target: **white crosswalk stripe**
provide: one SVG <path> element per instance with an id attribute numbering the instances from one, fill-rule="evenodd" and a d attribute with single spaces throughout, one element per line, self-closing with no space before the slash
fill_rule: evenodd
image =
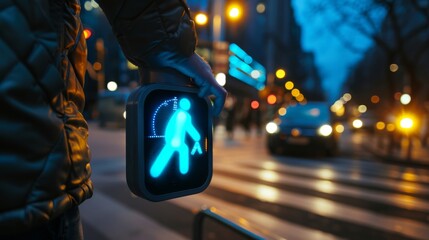
<path id="1" fill-rule="evenodd" d="M 321 180 L 307 179 L 299 177 L 284 176 L 275 171 L 262 169 L 248 168 L 234 164 L 230 164 L 228 165 L 218 165 L 216 169 L 245 176 L 263 180 L 269 182 L 292 185 L 298 187 L 302 187 L 312 189 L 312 190 L 327 193 L 333 193 L 347 196 L 372 200 L 390 204 L 409 209 L 425 211 L 429 211 L 429 202 L 417 199 L 404 194 L 380 193 L 379 191 L 365 190 L 365 192 L 355 187 L 346 186 L 326 180 Z M 423 191 L 428 189 L 422 186 L 415 186 Z"/>
<path id="2" fill-rule="evenodd" d="M 421 236 L 429 236 L 429 229 L 427 224 L 423 224 L 415 221 L 403 219 L 395 217 L 386 217 L 353 207 L 321 198 L 285 192 L 272 187 L 260 184 L 254 184 L 224 176 L 220 178 L 214 178 L 211 184 L 218 187 L 233 191 L 237 193 L 264 201 L 282 204 L 289 205 L 312 212 L 316 213 L 323 216 L 344 220 L 388 231 L 394 231 L 418 239 L 425 239 Z"/>

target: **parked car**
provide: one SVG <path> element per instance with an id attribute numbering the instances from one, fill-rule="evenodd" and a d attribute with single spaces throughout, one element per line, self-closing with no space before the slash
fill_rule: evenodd
<path id="1" fill-rule="evenodd" d="M 119 89 L 115 91 L 104 91 L 99 93 L 98 104 L 98 119 L 100 127 L 105 127 L 109 124 L 118 127 L 125 127 L 126 111 L 125 113 L 127 99 L 131 92 L 127 89 Z"/>
<path id="2" fill-rule="evenodd" d="M 267 146 L 270 153 L 275 154 L 291 149 L 295 150 L 300 149 L 310 152 L 325 153 L 323 154 L 333 155 L 337 152 L 338 144 L 338 135 L 334 130 L 334 122 L 328 104 L 324 102 L 309 102 L 304 105 L 299 104 L 292 106 L 286 107 L 286 114 L 277 116 L 278 117 L 266 125 L 267 137 Z"/>

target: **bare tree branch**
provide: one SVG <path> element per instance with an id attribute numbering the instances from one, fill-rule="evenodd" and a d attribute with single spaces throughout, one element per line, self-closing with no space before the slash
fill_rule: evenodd
<path id="1" fill-rule="evenodd" d="M 410 1 L 412 5 L 415 9 L 416 11 L 420 13 L 425 17 L 427 22 L 429 23 L 429 1 L 426 0 L 426 5 L 421 4 L 421 1 L 417 0 L 410 0 Z"/>

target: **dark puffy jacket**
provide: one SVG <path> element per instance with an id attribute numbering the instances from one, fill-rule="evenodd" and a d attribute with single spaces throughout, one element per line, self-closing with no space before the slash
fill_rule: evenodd
<path id="1" fill-rule="evenodd" d="M 91 173 L 89 149 L 87 145 L 88 127 L 81 113 L 84 105 L 83 85 L 86 62 L 86 47 L 82 32 L 82 25 L 79 18 L 80 6 L 78 0 L 0 0 L 0 234 L 6 234 L 20 232 L 47 222 L 59 215 L 72 206 L 77 205 L 92 196 L 92 184 L 89 178 Z M 139 66 L 155 68 L 167 66 L 169 61 L 177 61 L 193 53 L 196 40 L 192 22 L 187 13 L 187 7 L 182 0 L 106 0 L 100 2 L 116 34 L 127 57 Z"/>

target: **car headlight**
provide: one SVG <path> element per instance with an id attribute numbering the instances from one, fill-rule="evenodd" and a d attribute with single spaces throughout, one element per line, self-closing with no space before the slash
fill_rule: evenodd
<path id="1" fill-rule="evenodd" d="M 358 119 L 355 119 L 352 123 L 353 127 L 357 129 L 361 128 L 363 125 L 363 124 L 362 120 Z"/>
<path id="2" fill-rule="evenodd" d="M 269 134 L 273 134 L 278 132 L 279 130 L 279 129 L 278 125 L 274 122 L 269 122 L 266 126 L 266 130 Z"/>
<path id="3" fill-rule="evenodd" d="M 331 135 L 333 130 L 331 126 L 327 124 L 322 125 L 318 130 L 318 133 L 323 136 L 327 137 L 327 136 Z"/>

